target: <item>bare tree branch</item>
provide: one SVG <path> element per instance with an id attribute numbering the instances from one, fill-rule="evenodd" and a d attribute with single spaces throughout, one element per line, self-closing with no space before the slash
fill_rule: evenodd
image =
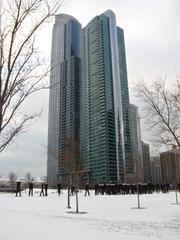
<path id="1" fill-rule="evenodd" d="M 26 115 L 22 116 L 22 119 L 14 122 L 15 123 L 8 127 L 8 128 L 2 135 L 1 133 L 0 144 L 0 152 L 2 152 L 5 148 L 8 145 L 13 141 L 15 137 L 17 137 L 21 134 L 29 129 L 29 124 L 33 123 L 31 122 L 33 121 L 31 120 L 36 121 L 34 120 L 40 116 L 40 113 L 34 113 L 36 114 Z"/>
<path id="2" fill-rule="evenodd" d="M 180 137 L 179 139 L 180 131 L 180 103 L 179 99 L 180 93 L 179 81 L 172 90 L 168 88 L 166 83 L 166 79 L 159 78 L 155 81 L 149 86 L 143 81 L 137 83 L 134 89 L 136 97 L 140 99 L 143 104 L 143 110 L 146 117 L 146 121 L 148 124 L 151 131 L 153 137 L 152 142 L 156 143 L 160 145 L 171 146 L 176 146 L 180 149 Z"/>
<path id="3" fill-rule="evenodd" d="M 48 88 L 47 79 L 50 70 L 48 65 L 40 55 L 36 46 L 37 40 L 37 34 L 41 29 L 44 24 L 51 20 L 58 10 L 65 2 L 64 0 L 7 0 L 2 6 L 0 18 L 1 18 L 0 35 L 0 152 L 18 136 L 23 132 L 28 129 L 30 122 L 40 116 L 40 113 L 22 113 L 22 105 L 26 100 L 30 96 L 37 91 Z"/>

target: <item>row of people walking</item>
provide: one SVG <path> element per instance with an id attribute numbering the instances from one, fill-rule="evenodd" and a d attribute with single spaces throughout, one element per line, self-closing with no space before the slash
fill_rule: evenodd
<path id="1" fill-rule="evenodd" d="M 47 183 L 43 183 L 41 185 L 41 189 L 39 197 L 40 196 L 48 196 L 48 185 Z M 19 181 L 17 181 L 16 186 L 16 195 L 15 195 L 16 197 L 19 196 L 21 197 L 21 191 L 25 189 L 22 189 L 21 186 L 21 182 Z M 29 182 L 29 185 L 28 196 L 32 196 L 33 198 L 33 192 L 34 186 L 33 182 Z"/>
<path id="2" fill-rule="evenodd" d="M 71 184 L 70 189 L 70 196 L 73 196 L 75 193 L 77 189 L 75 185 Z M 85 188 L 85 192 L 84 196 L 88 196 L 86 195 L 90 196 L 89 185 L 89 183 L 86 183 Z"/>
<path id="3" fill-rule="evenodd" d="M 141 194 L 150 194 L 155 192 L 157 193 L 161 192 L 164 193 L 168 193 L 170 189 L 170 184 L 166 183 L 162 184 L 154 184 L 148 183 L 146 184 L 95 184 L 94 188 L 95 192 L 95 195 L 99 195 L 97 194 L 104 195 L 104 194 L 111 195 L 115 195 L 134 194 L 138 192 Z"/>
<path id="4" fill-rule="evenodd" d="M 99 184 L 95 184 L 94 188 L 95 194 L 96 195 L 105 195 L 103 194 L 112 195 L 119 195 L 130 194 L 134 194 L 138 192 L 141 194 L 150 194 L 155 192 L 157 193 L 161 192 L 164 193 L 168 193 L 170 189 L 170 183 L 156 184 L 146 183 L 148 184 Z M 38 196 L 48 196 L 48 184 L 46 183 L 42 183 L 41 186 L 40 195 Z M 21 182 L 17 180 L 16 189 L 16 198 L 18 195 L 21 196 L 21 191 L 24 189 L 21 189 Z M 33 190 L 34 186 L 33 182 L 29 182 L 29 187 L 28 196 L 33 196 Z M 84 185 L 85 192 L 84 196 L 90 196 L 90 190 L 89 183 L 86 183 L 85 187 Z M 71 184 L 69 193 L 72 197 L 75 193 L 76 189 L 75 185 Z M 61 194 L 61 187 L 62 189 L 61 183 L 57 183 L 57 190 L 59 197 Z M 180 182 L 178 185 L 178 191 L 180 191 Z"/>

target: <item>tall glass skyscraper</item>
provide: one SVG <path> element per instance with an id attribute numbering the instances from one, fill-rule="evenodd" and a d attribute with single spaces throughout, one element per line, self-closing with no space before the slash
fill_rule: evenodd
<path id="1" fill-rule="evenodd" d="M 55 186 L 58 180 L 65 181 L 69 172 L 73 172 L 78 164 L 79 154 L 79 146 L 80 110 L 80 92 L 79 88 L 80 80 L 80 35 L 81 25 L 74 17 L 63 14 L 56 16 L 55 23 L 53 29 L 52 41 L 51 60 L 50 86 L 49 101 L 49 114 L 48 137 L 48 149 L 47 170 L 48 182 L 51 186 Z"/>
<path id="2" fill-rule="evenodd" d="M 90 183 L 115 182 L 125 182 L 129 174 L 133 173 L 132 145 L 131 140 L 129 99 L 126 60 L 123 30 L 116 26 L 116 21 L 115 14 L 110 10 L 91 20 L 88 25 L 81 30 L 81 26 L 77 20 L 70 16 L 62 14 L 57 16 L 53 30 L 51 70 L 51 81 L 49 113 L 48 154 L 48 181 L 50 185 L 55 185 L 58 179 L 65 183 L 69 174 L 73 177 L 73 172 L 77 174 L 77 169 L 83 175 L 82 181 L 90 181 Z"/>
<path id="3" fill-rule="evenodd" d="M 118 44 L 119 64 L 120 75 L 121 91 L 122 106 L 123 116 L 123 124 L 124 136 L 124 140 L 125 158 L 126 180 L 132 176 L 134 170 L 133 162 L 132 158 L 133 158 L 132 144 L 131 123 L 130 107 L 129 98 L 129 93 L 128 80 L 127 73 L 126 54 L 125 49 L 124 32 L 122 28 L 118 27 L 117 28 L 117 36 Z"/>
<path id="4" fill-rule="evenodd" d="M 123 182 L 128 172 L 133 172 L 133 164 L 131 147 L 130 124 L 129 103 L 125 51 L 122 29 L 116 27 L 116 21 L 114 13 L 109 10 L 103 14 L 94 18 L 82 31 L 82 77 L 81 92 L 82 96 L 81 107 L 82 145 L 82 153 L 86 169 L 89 173 L 90 181 L 94 183 L 97 182 Z"/>

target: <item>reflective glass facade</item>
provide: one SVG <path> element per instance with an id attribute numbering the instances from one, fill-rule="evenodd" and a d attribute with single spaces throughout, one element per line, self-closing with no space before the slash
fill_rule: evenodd
<path id="1" fill-rule="evenodd" d="M 56 16 L 56 19 L 53 30 L 50 86 L 48 142 L 48 181 L 50 185 L 55 186 L 58 180 L 65 182 L 69 173 L 76 172 L 77 166 L 83 177 L 81 180 L 88 181 L 92 184 L 106 182 L 122 182 L 126 181 L 126 176 L 133 172 L 132 158 L 131 157 L 132 151 L 130 125 L 129 98 L 125 51 L 123 30 L 116 27 L 116 19 L 114 13 L 109 10 L 104 13 L 94 18 L 85 28 L 81 30 L 81 26 L 75 18 L 64 14 Z"/>
<path id="2" fill-rule="evenodd" d="M 53 29 L 52 41 L 51 58 L 50 88 L 49 97 L 49 112 L 48 135 L 48 149 L 47 170 L 48 182 L 50 186 L 56 186 L 57 181 L 65 177 L 69 171 L 73 171 L 77 163 L 79 152 L 79 134 L 80 120 L 79 116 L 80 106 L 79 86 L 80 76 L 80 34 L 81 26 L 77 20 L 71 16 L 62 14 L 56 16 L 55 23 Z"/>
<path id="3" fill-rule="evenodd" d="M 82 31 L 82 78 L 81 91 L 82 95 L 81 108 L 82 144 L 82 150 L 84 162 L 84 166 L 89 172 L 90 181 L 94 183 L 97 182 L 123 182 L 125 175 L 125 158 L 124 145 L 123 122 L 122 101 L 121 94 L 120 71 L 116 23 L 114 13 L 109 10 L 101 15 L 94 18 Z"/>
<path id="4" fill-rule="evenodd" d="M 131 129 L 130 107 L 129 98 L 129 94 L 128 81 L 127 74 L 126 55 L 125 50 L 124 33 L 123 29 L 119 27 L 117 27 L 117 39 L 118 43 L 119 63 L 120 76 L 121 90 L 122 108 L 123 116 L 123 120 L 124 140 L 125 160 L 126 177 L 129 174 L 133 174 L 134 170 L 133 161 L 132 142 Z"/>

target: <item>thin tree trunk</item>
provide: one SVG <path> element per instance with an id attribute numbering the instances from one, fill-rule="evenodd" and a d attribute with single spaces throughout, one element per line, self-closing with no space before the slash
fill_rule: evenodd
<path id="1" fill-rule="evenodd" d="M 67 208 L 71 208 L 70 203 L 70 184 L 69 175 L 68 178 L 68 204 Z"/>
<path id="2" fill-rule="evenodd" d="M 78 190 L 76 186 L 76 213 L 79 213 L 79 208 L 78 195 Z"/>
<path id="3" fill-rule="evenodd" d="M 140 202 L 139 189 L 139 184 L 137 182 L 137 195 L 138 205 L 138 209 L 140 209 Z"/>

